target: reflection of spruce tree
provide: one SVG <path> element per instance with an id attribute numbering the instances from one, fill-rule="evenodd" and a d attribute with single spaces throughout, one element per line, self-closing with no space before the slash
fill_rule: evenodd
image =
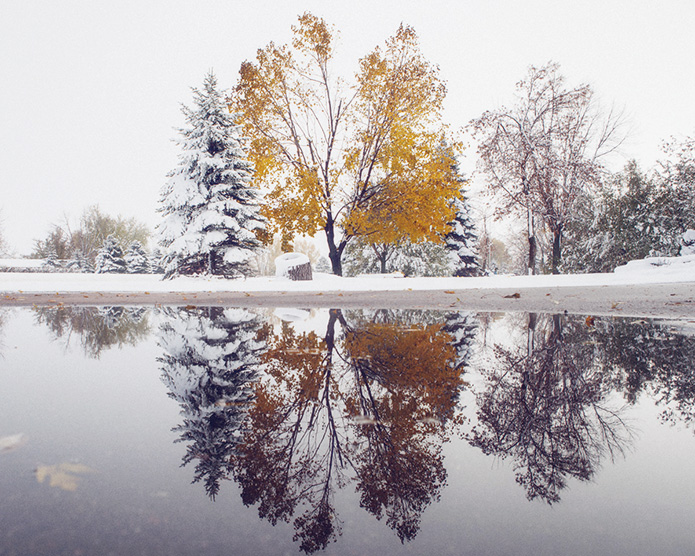
<path id="1" fill-rule="evenodd" d="M 526 344 L 513 349 L 496 346 L 496 368 L 487 372 L 487 388 L 477 395 L 478 421 L 470 436 L 471 444 L 482 449 L 484 453 L 513 458 L 517 474 L 517 482 L 525 488 L 529 499 L 540 498 L 550 503 L 558 502 L 568 476 L 586 481 L 593 475 L 602 457 L 622 453 L 628 431 L 617 412 L 607 407 L 606 398 L 611 389 L 611 379 L 596 359 L 600 354 L 589 337 L 583 319 L 563 324 L 563 316 L 536 318 L 531 314 Z"/>
<path id="2" fill-rule="evenodd" d="M 451 336 L 451 344 L 454 348 L 456 352 L 456 367 L 463 369 L 466 365 L 471 355 L 474 342 L 478 327 L 478 323 L 474 314 L 469 312 L 454 312 L 446 315 L 446 323 L 442 330 Z"/>
<path id="3" fill-rule="evenodd" d="M 181 434 L 179 441 L 188 443 L 187 452 L 183 459 L 185 465 L 197 458 L 194 482 L 203 481 L 208 495 L 214 499 L 219 490 L 221 480 L 228 478 L 230 457 L 243 436 L 242 426 L 248 405 L 253 398 L 252 391 L 259 354 L 264 345 L 258 341 L 258 316 L 243 309 L 205 308 L 198 310 L 167 311 L 168 319 L 160 326 L 160 345 L 165 352 L 160 359 L 162 365 L 162 379 L 170 391 L 168 395 L 180 403 L 183 423 L 174 429 Z"/>
<path id="4" fill-rule="evenodd" d="M 140 307 L 76 307 L 61 306 L 57 307 L 38 307 L 34 309 L 37 322 L 47 325 L 56 338 L 65 338 L 66 348 L 74 332 L 80 335 L 82 347 L 86 355 L 93 358 L 98 358 L 103 350 L 113 347 L 121 347 L 125 345 L 135 345 L 148 336 L 150 332 L 147 309 Z"/>
<path id="5" fill-rule="evenodd" d="M 622 370 L 624 374 L 624 388 L 628 401 L 635 402 L 641 390 L 654 394 L 658 404 L 664 407 L 662 418 L 669 422 L 683 421 L 689 425 L 695 424 L 695 337 L 680 332 L 669 325 L 639 321 L 615 320 L 597 326 L 597 339 L 605 349 L 607 365 Z"/>

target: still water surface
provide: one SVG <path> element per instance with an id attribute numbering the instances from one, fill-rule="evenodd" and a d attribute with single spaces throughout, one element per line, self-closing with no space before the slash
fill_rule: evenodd
<path id="1" fill-rule="evenodd" d="M 495 554 L 531 555 L 554 554 L 692 554 L 695 543 L 695 324 L 590 318 L 561 315 L 489 314 L 359 310 L 261 311 L 218 308 L 59 308 L 0 310 L 0 555 L 183 554 Z"/>

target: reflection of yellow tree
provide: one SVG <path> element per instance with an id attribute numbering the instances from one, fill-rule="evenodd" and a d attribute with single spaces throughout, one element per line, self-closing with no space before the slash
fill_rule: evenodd
<path id="1" fill-rule="evenodd" d="M 623 451 L 627 429 L 617 412 L 608 407 L 606 399 L 612 389 L 611 378 L 595 360 L 598 355 L 582 328 L 587 326 L 582 322 L 564 323 L 562 316 L 544 317 L 537 321 L 535 315 L 531 315 L 525 346 L 510 350 L 496 345 L 496 369 L 487 372 L 487 388 L 478 395 L 478 423 L 471 433 L 470 442 L 487 453 L 514 459 L 518 483 L 525 488 L 529 499 L 539 497 L 549 503 L 558 502 L 567 477 L 589 480 L 604 456 Z"/>
<path id="2" fill-rule="evenodd" d="M 354 469 L 363 507 L 395 529 L 401 540 L 412 539 L 417 533 L 421 513 L 437 496 L 446 479 L 441 453 L 445 423 L 453 417 L 462 368 L 454 366 L 455 352 L 440 325 L 413 328 L 401 325 L 368 323 L 350 326 L 341 311 L 332 310 L 324 338 L 312 332 L 299 334 L 286 324 L 278 335 L 267 327 L 267 380 L 258 385 L 247 436 L 232 462 L 245 504 L 258 506 L 260 516 L 274 523 L 280 520 L 289 521 L 301 506 L 304 514 L 294 519 L 295 537 L 305 553 L 325 548 L 341 532 L 331 498 L 336 489 L 346 485 L 346 469 Z M 338 322 L 343 326 L 344 336 L 335 334 Z"/>
<path id="3" fill-rule="evenodd" d="M 47 325 L 56 338 L 64 338 L 67 346 L 73 333 L 80 334 L 82 347 L 86 355 L 93 358 L 99 358 L 102 350 L 127 345 L 136 345 L 150 334 L 150 327 L 147 316 L 147 310 L 143 308 L 127 307 L 79 307 L 59 306 L 57 307 L 35 307 L 35 311 L 37 322 Z"/>
<path id="4" fill-rule="evenodd" d="M 355 375 L 356 387 L 348 400 L 347 408 L 351 416 L 360 418 L 364 424 L 357 425 L 357 451 L 354 459 L 362 506 L 379 519 L 385 515 L 387 524 L 396 531 L 401 540 L 411 540 L 418 532 L 421 513 L 430 503 L 437 499 L 446 479 L 441 452 L 445 423 L 454 413 L 462 369 L 453 364 L 456 354 L 448 335 L 441 332 L 441 325 L 411 328 L 390 324 L 369 324 L 363 328 L 349 330 L 346 335 L 346 347 Z"/>
<path id="5" fill-rule="evenodd" d="M 279 520 L 289 521 L 298 505 L 307 506 L 306 512 L 294 521 L 296 532 L 295 538 L 304 552 L 312 552 L 326 547 L 340 533 L 331 498 L 334 480 L 341 484 L 340 470 L 345 464 L 343 441 L 336 420 L 334 404 L 341 397 L 339 380 L 333 377 L 334 331 L 337 312 L 331 312 L 327 334 L 323 339 L 313 332 L 298 334 L 287 324 L 283 325 L 282 332 L 277 336 L 267 327 L 268 350 L 264 355 L 269 379 L 257 387 L 255 403 L 250 412 L 250 430 L 233 461 L 235 476 L 242 488 L 242 498 L 246 505 L 258 504 L 259 515 L 274 524 Z"/>

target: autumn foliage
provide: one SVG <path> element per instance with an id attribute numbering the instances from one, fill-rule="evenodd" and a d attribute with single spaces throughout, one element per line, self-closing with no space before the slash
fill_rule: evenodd
<path id="1" fill-rule="evenodd" d="M 439 241 L 453 217 L 451 203 L 461 188 L 454 171 L 457 144 L 447 139 L 440 111 L 447 90 L 438 75 L 438 70 L 421 55 L 413 28 L 401 25 L 395 35 L 361 59 L 354 84 L 333 77 L 333 31 L 323 20 L 305 12 L 293 30 L 293 44 L 278 46 L 272 43 L 258 51 L 255 62 L 243 62 L 235 95 L 229 99 L 233 111 L 239 114 L 246 134 L 252 139 L 250 157 L 255 165 L 257 181 L 268 186 L 267 215 L 283 235 L 325 233 L 334 273 L 342 274 L 341 255 L 350 240 L 358 236 L 373 242 L 390 242 L 399 239 Z"/>

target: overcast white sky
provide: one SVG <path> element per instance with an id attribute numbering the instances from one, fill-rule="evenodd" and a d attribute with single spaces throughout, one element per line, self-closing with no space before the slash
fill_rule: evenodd
<path id="1" fill-rule="evenodd" d="M 623 148 L 623 158 L 636 158 L 646 170 L 656 161 L 661 140 L 695 134 L 695 1 L 598 0 L 578 1 L 539 0 L 385 1 L 299 1 L 67 0 L 3 0 L 0 10 L 0 207 L 4 237 L 17 254 L 29 254 L 35 239 L 42 237 L 67 214 L 75 221 L 86 207 L 97 203 L 106 213 L 135 217 L 153 227 L 159 219 L 155 211 L 160 188 L 176 163 L 175 128 L 184 124 L 178 107 L 191 101 L 190 86 L 200 86 L 206 72 L 213 68 L 223 89 L 235 85 L 239 65 L 270 41 L 285 43 L 298 14 L 308 10 L 332 23 L 340 33 L 339 46 L 347 77 L 355 72 L 358 59 L 393 34 L 401 22 L 412 25 L 419 34 L 422 49 L 429 60 L 439 65 L 449 90 L 445 118 L 456 129 L 486 110 L 510 102 L 516 82 L 523 77 L 529 64 L 541 65 L 550 60 L 560 63 L 569 86 L 589 82 L 606 105 L 614 103 L 630 116 L 633 133 Z"/>

